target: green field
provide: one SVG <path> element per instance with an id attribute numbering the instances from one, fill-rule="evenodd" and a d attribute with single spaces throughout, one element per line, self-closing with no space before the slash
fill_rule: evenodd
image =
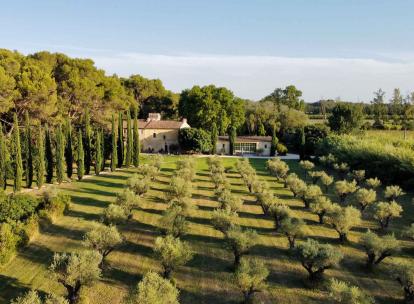
<path id="1" fill-rule="evenodd" d="M 50 280 L 47 268 L 54 252 L 81 250 L 82 236 L 94 220 L 99 220 L 102 210 L 115 199 L 116 193 L 123 188 L 127 178 L 134 173 L 134 169 L 125 169 L 91 178 L 66 184 L 61 187 L 73 198 L 70 211 L 55 223 L 44 229 L 32 243 L 9 263 L 0 269 L 0 302 L 5 303 L 27 289 L 34 288 L 44 291 L 57 290 L 63 294 L 63 288 Z M 190 231 L 184 238 L 190 243 L 195 253 L 193 260 L 173 274 L 180 292 L 181 303 L 240 303 L 241 295 L 231 281 L 232 253 L 225 248 L 222 234 L 210 225 L 211 212 L 218 204 L 215 200 L 205 158 L 197 158 L 197 175 L 193 185 L 193 201 L 198 207 L 190 216 Z M 134 213 L 133 219 L 127 224 L 119 226 L 125 238 L 125 243 L 108 256 L 109 267 L 104 271 L 101 281 L 84 290 L 92 304 L 120 303 L 123 297 L 141 278 L 149 270 L 162 270 L 154 256 L 152 249 L 155 237 L 159 235 L 157 224 L 166 205 L 163 200 L 165 190 L 174 171 L 177 157 L 165 157 L 160 175 Z M 306 279 L 307 273 L 289 252 L 287 238 L 274 232 L 272 221 L 264 216 L 237 173 L 233 171 L 227 174 L 235 194 L 242 196 L 245 201 L 239 216 L 239 225 L 256 229 L 260 236 L 260 241 L 249 254 L 265 259 L 270 270 L 268 290 L 258 295 L 262 303 L 325 303 L 328 295 L 323 289 L 307 287 Z M 356 241 L 367 227 L 376 228 L 377 224 L 367 219 L 350 233 L 350 243 L 341 246 L 336 242 L 337 234 L 333 229 L 317 224 L 317 216 L 303 209 L 303 203 L 293 198 L 292 194 L 266 172 L 264 159 L 250 159 L 251 163 L 261 179 L 269 181 L 272 190 L 294 210 L 295 215 L 304 219 L 308 225 L 308 235 L 322 242 L 332 243 L 340 247 L 345 256 L 340 267 L 327 271 L 327 277 L 336 277 L 359 286 L 376 299 L 378 303 L 396 303 L 402 299 L 402 290 L 396 282 L 392 281 L 384 270 L 389 263 L 402 259 L 413 259 L 414 242 L 403 241 L 403 249 L 396 258 L 387 258 L 374 272 L 367 272 L 364 267 L 365 255 Z M 390 228 L 399 235 L 403 227 L 408 225 L 413 218 L 414 211 L 410 195 L 405 195 L 402 200 L 405 217 L 394 221 Z M 291 171 L 304 175 L 296 161 L 288 161 Z M 234 166 L 236 158 L 222 158 L 226 167 Z"/>

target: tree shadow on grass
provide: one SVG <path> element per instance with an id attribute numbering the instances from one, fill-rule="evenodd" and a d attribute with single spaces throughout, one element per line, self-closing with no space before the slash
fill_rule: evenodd
<path id="1" fill-rule="evenodd" d="M 214 197 L 212 195 L 196 194 L 192 194 L 192 198 L 196 199 L 200 199 L 208 201 L 216 201 Z"/>
<path id="2" fill-rule="evenodd" d="M 75 190 L 71 190 L 74 192 L 81 193 L 86 193 L 96 195 L 105 196 L 114 197 L 117 195 L 118 191 L 106 191 L 98 189 L 92 189 L 83 187 Z"/>
<path id="3" fill-rule="evenodd" d="M 188 267 L 196 268 L 198 270 L 206 272 L 229 272 L 228 269 L 229 269 L 229 265 L 231 265 L 232 261 L 213 256 L 200 253 L 195 253 L 193 257 L 186 265 Z"/>
<path id="4" fill-rule="evenodd" d="M 90 221 L 99 221 L 101 218 L 102 214 L 89 213 L 71 209 L 67 211 L 66 210 L 65 215 L 72 217 L 84 219 Z"/>
<path id="5" fill-rule="evenodd" d="M 185 234 L 187 235 L 183 236 L 183 239 L 190 242 L 197 242 L 206 243 L 202 245 L 208 245 L 206 244 L 217 246 L 224 245 L 224 239 L 222 238 L 209 236 L 201 235 L 189 234 Z"/>
<path id="6" fill-rule="evenodd" d="M 162 215 L 163 215 L 164 211 L 164 210 L 149 208 L 141 208 L 142 211 L 153 214 Z"/>
<path id="7" fill-rule="evenodd" d="M 71 198 L 72 203 L 94 207 L 99 207 L 103 208 L 108 206 L 108 205 L 112 202 L 108 200 L 106 201 L 94 198 L 87 197 L 75 195 L 73 195 L 72 193 Z"/>
<path id="8" fill-rule="evenodd" d="M 212 303 L 217 304 L 237 304 L 241 303 L 240 300 L 236 300 L 233 297 L 229 296 L 228 292 L 221 292 L 217 291 L 205 292 L 196 293 L 184 289 L 180 289 L 180 303 L 185 304 L 195 304 L 193 303 L 202 304 L 208 304 Z M 239 297 L 236 298 L 239 299 Z"/>
<path id="9" fill-rule="evenodd" d="M 218 207 L 214 206 L 209 206 L 199 205 L 197 206 L 199 210 L 206 211 L 213 211 Z M 216 202 L 215 200 L 214 202 Z"/>
<path id="10" fill-rule="evenodd" d="M 22 284 L 16 279 L 11 277 L 5 276 L 0 274 L 0 303 L 9 303 L 12 299 L 22 295 L 28 291 L 30 290 L 30 289 Z"/>
<path id="11" fill-rule="evenodd" d="M 187 220 L 193 223 L 209 226 L 213 226 L 211 224 L 211 219 L 203 217 L 197 217 L 189 216 L 188 215 Z"/>
<path id="12" fill-rule="evenodd" d="M 85 232 L 84 230 L 79 230 L 67 228 L 63 226 L 61 226 L 51 223 L 50 223 L 45 226 L 40 228 L 41 233 L 47 235 L 63 236 L 69 239 L 81 241 L 83 238 L 83 236 Z"/>
<path id="13" fill-rule="evenodd" d="M 152 247 L 137 243 L 129 241 L 130 240 L 126 240 L 119 246 L 118 246 L 116 250 L 120 252 L 135 254 L 139 254 L 139 255 L 148 257 L 153 258 L 154 256 L 154 252 Z"/>
<path id="14" fill-rule="evenodd" d="M 197 190 L 213 191 L 215 190 L 214 186 L 209 187 L 205 186 L 197 186 Z"/>
<path id="15" fill-rule="evenodd" d="M 138 274 L 132 273 L 129 272 L 118 268 L 112 267 L 109 265 L 104 269 L 103 274 L 103 281 L 110 284 L 115 284 L 120 282 L 121 283 L 130 287 L 135 287 L 138 281 L 139 282 L 142 278 L 142 276 Z"/>
<path id="16" fill-rule="evenodd" d="M 125 186 L 125 183 L 121 183 L 108 180 L 87 179 L 86 179 L 82 181 L 82 183 L 91 184 L 97 185 L 102 187 L 117 188 L 121 188 Z M 129 177 L 124 177 L 123 180 L 125 180 Z M 107 176 L 110 178 L 112 178 L 112 176 Z"/>

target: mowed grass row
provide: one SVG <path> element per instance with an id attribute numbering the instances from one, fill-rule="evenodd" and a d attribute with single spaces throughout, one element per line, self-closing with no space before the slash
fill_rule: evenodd
<path id="1" fill-rule="evenodd" d="M 99 220 L 101 212 L 115 199 L 116 195 L 124 186 L 127 178 L 134 173 L 134 169 L 125 169 L 61 186 L 72 198 L 72 206 L 68 214 L 46 229 L 21 253 L 0 271 L 0 302 L 5 303 L 27 289 L 34 288 L 44 291 L 57 290 L 63 293 L 63 288 L 51 281 L 47 269 L 54 252 L 71 251 L 81 249 L 82 236 L 94 220 Z M 188 234 L 182 238 L 190 243 L 195 253 L 194 258 L 185 266 L 178 269 L 173 276 L 181 292 L 181 303 L 240 303 L 241 295 L 232 282 L 232 254 L 225 246 L 222 234 L 210 225 L 211 213 L 218 205 L 213 193 L 213 189 L 205 158 L 197 158 L 197 175 L 193 184 L 193 202 L 199 207 L 189 216 L 190 226 Z M 161 271 L 159 263 L 154 257 L 152 248 L 156 237 L 160 235 L 157 226 L 165 206 L 164 193 L 174 172 L 177 157 L 165 157 L 160 176 L 142 200 L 140 207 L 136 209 L 132 221 L 119 227 L 125 238 L 125 243 L 108 256 L 109 267 L 104 271 L 102 280 L 86 290 L 91 303 L 119 303 L 148 270 Z M 253 196 L 249 194 L 238 173 L 233 170 L 227 174 L 234 193 L 243 197 L 245 202 L 239 213 L 239 225 L 256 229 L 260 236 L 259 243 L 251 251 L 250 255 L 264 259 L 270 270 L 268 290 L 258 295 L 263 303 L 325 303 L 327 294 L 319 289 L 309 288 L 306 283 L 307 273 L 289 252 L 287 240 L 283 235 L 274 233 L 272 221 L 263 215 Z M 400 288 L 383 270 L 391 260 L 412 259 L 414 250 L 412 242 L 404 242 L 404 248 L 399 258 L 390 258 L 373 273 L 367 272 L 364 267 L 365 255 L 357 243 L 359 237 L 367 227 L 376 228 L 376 223 L 365 220 L 361 226 L 352 231 L 349 244 L 343 245 L 336 244 L 337 234 L 333 229 L 317 224 L 317 216 L 305 211 L 301 202 L 293 198 L 292 194 L 266 172 L 264 159 L 250 159 L 260 178 L 269 182 L 273 191 L 294 210 L 294 215 L 304 219 L 308 225 L 308 235 L 322 242 L 332 243 L 341 248 L 346 257 L 339 268 L 327 271 L 327 276 L 342 279 L 359 286 L 375 297 L 379 303 L 392 303 L 403 297 Z M 404 225 L 408 225 L 409 221 L 408 214 L 413 214 L 408 195 L 404 200 L 405 218 L 394 221 L 391 228 L 396 232 L 400 232 Z M 300 170 L 296 161 L 287 161 L 292 172 L 296 172 L 304 178 L 304 173 Z M 233 167 L 236 159 L 232 158 L 222 158 L 225 167 Z M 337 200 L 334 195 L 330 194 L 331 198 Z"/>

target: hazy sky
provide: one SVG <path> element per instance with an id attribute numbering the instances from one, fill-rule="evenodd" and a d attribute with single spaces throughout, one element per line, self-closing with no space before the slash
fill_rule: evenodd
<path id="1" fill-rule="evenodd" d="M 394 87 L 400 87 L 403 93 L 414 90 L 414 7 L 414 0 L 203 0 L 134 0 L 93 0 L 6 1 L 0 0 L 0 47 L 17 50 L 26 53 L 44 50 L 64 52 L 72 56 L 92 58 L 98 67 L 119 75 L 141 74 L 151 78 L 160 78 L 167 88 L 178 92 L 195 84 L 214 84 L 228 87 L 241 97 L 255 99 L 263 97 L 278 87 L 294 84 L 302 90 L 306 101 L 310 102 L 322 98 L 340 98 L 353 101 L 363 100 L 370 101 L 373 92 L 381 87 L 390 94 Z"/>

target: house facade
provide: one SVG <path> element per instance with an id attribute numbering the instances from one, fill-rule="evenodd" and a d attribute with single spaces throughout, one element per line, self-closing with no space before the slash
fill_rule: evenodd
<path id="1" fill-rule="evenodd" d="M 185 118 L 180 121 L 172 120 L 163 120 L 160 113 L 149 113 L 147 120 L 138 119 L 138 125 L 141 148 L 142 152 L 157 153 L 174 153 L 179 151 L 179 141 L 178 143 L 179 130 L 183 128 L 190 128 L 190 126 Z M 126 139 L 127 127 L 126 120 L 124 123 L 124 136 Z"/>
<path id="2" fill-rule="evenodd" d="M 270 156 L 271 152 L 271 136 L 237 136 L 235 141 L 234 150 L 234 155 L 252 155 L 252 154 L 264 156 Z M 216 144 L 216 150 L 218 154 L 223 154 L 230 155 L 230 145 L 228 136 L 219 136 L 218 140 Z"/>

